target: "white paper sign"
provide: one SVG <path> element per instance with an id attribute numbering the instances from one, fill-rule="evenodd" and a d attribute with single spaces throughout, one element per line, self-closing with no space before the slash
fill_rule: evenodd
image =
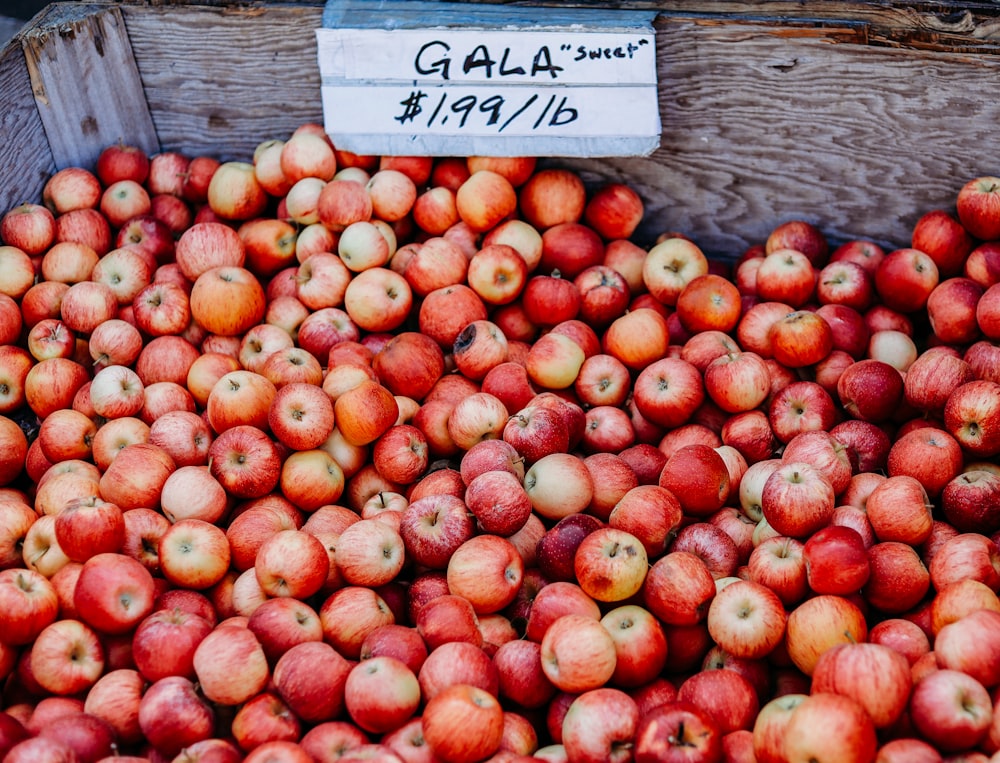
<path id="1" fill-rule="evenodd" d="M 325 124 L 336 145 L 361 154 L 616 156 L 649 154 L 658 146 L 660 133 L 654 38 L 652 31 L 572 29 L 563 30 L 497 29 L 325 29 L 316 30 Z"/>

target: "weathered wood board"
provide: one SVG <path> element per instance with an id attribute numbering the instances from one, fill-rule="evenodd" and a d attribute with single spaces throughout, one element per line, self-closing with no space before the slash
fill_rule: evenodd
<path id="1" fill-rule="evenodd" d="M 1000 4 L 833 2 L 822 3 L 694 1 L 670 3 L 578 3 L 590 6 L 655 9 L 662 135 L 660 148 L 647 158 L 565 160 L 553 156 L 543 161 L 577 168 L 591 184 L 620 179 L 638 189 L 648 208 L 641 235 L 646 242 L 667 229 L 685 232 L 711 254 L 734 258 L 785 219 L 806 219 L 819 225 L 834 242 L 864 237 L 892 247 L 906 245 L 915 219 L 930 209 L 952 207 L 960 184 L 977 175 L 1000 173 Z M 106 135 L 88 135 L 67 122 L 58 131 L 42 118 L 32 90 L 40 81 L 27 62 L 46 60 L 50 76 L 85 78 L 74 91 L 64 82 L 67 119 L 90 113 L 138 128 L 131 140 L 154 142 L 159 149 L 211 154 L 223 159 L 247 159 L 261 140 L 286 137 L 298 124 L 323 120 L 313 33 L 322 20 L 322 3 L 123 3 L 62 3 L 37 19 L 33 31 L 9 44 L 0 58 L 0 205 L 5 208 L 38 194 L 45 175 L 66 162 L 92 163 Z M 86 57 L 86 67 L 64 55 L 52 60 L 51 52 L 76 42 L 64 30 L 110 30 L 102 35 L 104 54 Z M 137 77 L 101 70 L 133 61 Z M 485 3 L 468 2 L 470 15 Z"/>

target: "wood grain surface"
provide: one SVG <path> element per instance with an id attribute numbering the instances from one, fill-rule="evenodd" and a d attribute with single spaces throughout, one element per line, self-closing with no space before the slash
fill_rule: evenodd
<path id="1" fill-rule="evenodd" d="M 1000 4 L 861 2 L 790 3 L 680 0 L 672 3 L 600 2 L 595 7 L 655 8 L 662 138 L 660 148 L 648 158 L 566 160 L 550 156 L 542 161 L 576 168 L 593 187 L 612 180 L 630 183 L 644 198 L 648 211 L 639 235 L 645 243 L 667 229 L 685 232 L 711 254 L 732 259 L 785 219 L 805 219 L 818 224 L 834 242 L 867 237 L 889 247 L 905 246 L 916 218 L 930 209 L 952 207 L 960 185 L 978 174 L 1000 174 L 1000 98 Z M 196 6 L 178 2 L 68 4 L 90 30 L 94 14 L 120 13 L 126 35 L 107 35 L 113 56 L 90 56 L 85 79 L 110 75 L 99 70 L 132 58 L 139 79 L 104 101 L 90 94 L 91 108 L 141 120 L 148 114 L 159 149 L 211 154 L 222 159 L 247 159 L 261 140 L 287 137 L 299 123 L 322 120 L 314 32 L 322 19 L 322 3 L 252 3 L 235 6 L 210 1 Z M 23 51 L 7 49 L 0 61 L 0 98 L 9 106 L 0 117 L 0 128 L 18 140 L 0 142 L 0 206 L 40 190 L 39 178 L 65 160 L 52 154 L 56 142 L 75 147 L 76 162 L 92 162 L 100 148 L 68 123 L 81 117 L 70 109 L 60 142 L 47 138 L 34 98 Z M 45 29 L 46 45 L 27 51 L 38 59 L 55 40 Z M 42 24 L 64 29 L 70 20 L 42 17 Z M 467 2 L 471 14 L 483 3 Z"/>

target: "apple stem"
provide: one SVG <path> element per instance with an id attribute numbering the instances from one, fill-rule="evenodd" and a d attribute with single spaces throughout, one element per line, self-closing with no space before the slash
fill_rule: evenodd
<path id="1" fill-rule="evenodd" d="M 690 741 L 686 739 L 684 722 L 681 722 L 678 727 L 677 734 L 668 737 L 668 742 L 673 746 L 691 747 L 694 746 Z"/>

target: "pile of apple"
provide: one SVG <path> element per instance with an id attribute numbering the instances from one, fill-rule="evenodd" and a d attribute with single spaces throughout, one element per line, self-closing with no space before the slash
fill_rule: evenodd
<path id="1" fill-rule="evenodd" d="M 524 158 L 363 156 L 336 149 L 319 125 L 305 124 L 285 139 L 263 142 L 248 162 L 108 146 L 94 166 L 56 171 L 39 199 L 7 211 L 0 222 L 0 752 L 1 763 L 434 761 L 859 762 L 1000 761 L 1000 350 L 1000 178 L 980 176 L 958 189 L 955 209 L 927 212 L 896 251 L 859 239 L 832 246 L 814 224 L 782 221 L 763 242 L 726 260 L 708 258 L 692 238 L 674 231 L 637 243 L 644 202 L 623 182 L 588 188 L 579 174 Z"/>

